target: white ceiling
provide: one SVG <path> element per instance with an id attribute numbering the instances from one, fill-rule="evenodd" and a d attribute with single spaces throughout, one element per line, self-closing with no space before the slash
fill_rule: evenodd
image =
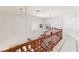
<path id="1" fill-rule="evenodd" d="M 27 11 L 27 14 L 30 14 L 31 15 L 39 16 L 39 17 L 55 17 L 55 16 L 60 16 L 60 15 L 63 15 L 64 13 L 68 13 L 72 11 L 76 11 L 76 10 L 79 10 L 79 7 L 75 7 L 76 6 L 72 7 L 71 6 L 69 7 L 69 6 L 28 6 L 28 7 L 25 7 L 25 6 L 16 6 L 16 7 L 15 6 L 2 6 L 2 7 L 0 6 L 0 12 L 4 12 L 4 13 L 11 13 L 11 14 L 21 14 L 21 11 L 20 8 L 22 8 L 22 14 L 25 14 L 26 11 Z M 39 11 L 38 10 L 39 10 Z M 38 12 L 37 11 L 38 11 Z"/>
<path id="2" fill-rule="evenodd" d="M 8 13 L 16 15 L 17 14 L 21 14 L 20 8 L 22 8 L 22 13 L 25 13 L 25 6 L 0 6 L 0 13 Z"/>
<path id="3" fill-rule="evenodd" d="M 28 7 L 27 10 L 28 14 L 29 14 L 41 17 L 53 17 L 63 15 L 64 13 L 68 13 L 72 11 L 77 11 L 75 10 L 79 9 L 79 7 L 73 7 L 61 6 L 48 6 L 44 7 L 46 6 L 42 7 L 44 6 L 38 6 L 40 7 L 36 6 L 32 7 L 34 6 L 30 7 Z M 36 10 L 39 10 L 39 12 L 36 12 Z"/>

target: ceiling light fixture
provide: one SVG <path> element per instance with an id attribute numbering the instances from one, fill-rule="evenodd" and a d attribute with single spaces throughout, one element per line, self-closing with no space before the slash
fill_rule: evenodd
<path id="1" fill-rule="evenodd" d="M 40 12 L 40 10 L 36 10 L 36 12 Z"/>
<path id="2" fill-rule="evenodd" d="M 20 14 L 22 17 L 22 8 L 20 8 Z"/>

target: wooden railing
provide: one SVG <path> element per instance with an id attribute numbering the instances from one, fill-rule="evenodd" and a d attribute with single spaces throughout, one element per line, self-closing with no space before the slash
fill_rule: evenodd
<path id="1" fill-rule="evenodd" d="M 53 49 L 62 38 L 62 29 L 53 28 L 51 29 L 38 37 L 37 39 L 33 40 L 28 38 L 28 42 L 26 42 L 22 44 L 16 46 L 5 50 L 2 52 L 44 52 L 53 51 Z"/>

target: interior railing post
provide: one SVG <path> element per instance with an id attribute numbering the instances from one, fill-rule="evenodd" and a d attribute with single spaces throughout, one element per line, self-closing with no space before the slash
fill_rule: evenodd
<path id="1" fill-rule="evenodd" d="M 53 33 L 51 31 L 51 52 L 52 50 L 52 35 Z"/>

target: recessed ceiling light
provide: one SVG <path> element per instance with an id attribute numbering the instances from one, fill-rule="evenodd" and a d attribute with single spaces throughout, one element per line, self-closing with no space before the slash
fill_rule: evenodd
<path id="1" fill-rule="evenodd" d="M 22 8 L 19 9 L 22 10 Z"/>
<path id="2" fill-rule="evenodd" d="M 39 12 L 39 10 L 36 10 L 36 12 Z"/>

